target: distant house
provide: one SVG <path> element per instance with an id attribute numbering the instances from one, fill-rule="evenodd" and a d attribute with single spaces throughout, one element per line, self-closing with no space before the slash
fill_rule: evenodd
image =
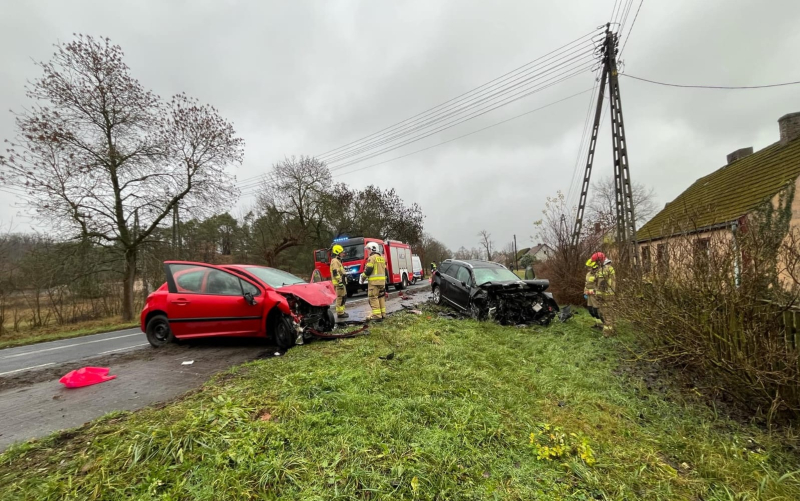
<path id="1" fill-rule="evenodd" d="M 790 193 L 793 186 L 793 199 L 789 201 L 792 212 L 790 227 L 800 228 L 800 112 L 785 115 L 778 120 L 780 140 L 754 153 L 752 147 L 739 149 L 727 155 L 727 164 L 712 173 L 697 180 L 637 232 L 643 266 L 648 269 L 653 262 L 663 266 L 669 266 L 670 256 L 670 240 L 677 237 L 690 235 L 696 247 L 708 246 L 713 237 L 731 238 L 735 230 L 743 225 L 747 216 L 768 200 L 776 207 L 780 194 Z"/>
<path id="2" fill-rule="evenodd" d="M 541 243 L 529 249 L 526 255 L 532 256 L 536 261 L 541 262 L 545 261 L 553 255 L 554 251 L 551 247 L 546 244 L 541 244 Z"/>

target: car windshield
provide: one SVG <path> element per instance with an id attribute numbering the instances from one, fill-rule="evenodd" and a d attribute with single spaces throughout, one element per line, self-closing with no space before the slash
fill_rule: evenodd
<path id="1" fill-rule="evenodd" d="M 344 248 L 343 252 L 341 254 L 341 258 L 342 262 L 345 262 L 364 259 L 364 251 L 365 247 L 364 244 L 355 244 L 342 247 Z"/>
<path id="2" fill-rule="evenodd" d="M 516 274 L 505 268 L 497 267 L 493 267 L 489 268 L 474 268 L 473 270 L 477 286 L 488 282 L 507 281 L 515 281 L 520 279 Z"/>
<path id="3" fill-rule="evenodd" d="M 305 283 L 305 281 L 294 275 L 277 269 L 272 268 L 251 266 L 243 268 L 273 288 L 279 288 L 285 286 Z"/>

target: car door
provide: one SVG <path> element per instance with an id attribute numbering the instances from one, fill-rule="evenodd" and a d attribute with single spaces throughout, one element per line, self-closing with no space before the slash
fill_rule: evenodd
<path id="1" fill-rule="evenodd" d="M 459 293 L 458 286 L 461 285 L 457 283 L 456 278 L 460 270 L 465 269 L 461 264 L 452 263 L 441 276 L 442 278 L 442 289 L 441 293 L 443 298 L 455 306 L 461 307 L 457 300 Z"/>
<path id="2" fill-rule="evenodd" d="M 257 285 L 212 265 L 187 262 L 166 262 L 164 266 L 168 284 L 167 314 L 171 329 L 177 337 L 194 337 L 220 335 L 237 336 L 257 335 L 263 322 L 264 305 L 263 292 Z M 245 296 L 246 291 L 252 295 L 252 303 Z"/>
<path id="3" fill-rule="evenodd" d="M 470 290 L 472 282 L 472 279 L 469 268 L 460 265 L 452 284 L 451 300 L 459 307 L 465 309 L 468 307 Z"/>

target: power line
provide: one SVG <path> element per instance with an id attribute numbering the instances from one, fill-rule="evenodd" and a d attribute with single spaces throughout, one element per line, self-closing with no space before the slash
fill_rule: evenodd
<path id="1" fill-rule="evenodd" d="M 505 102 L 490 108 L 476 111 L 471 116 L 451 122 L 429 132 L 413 137 L 406 141 L 360 158 L 355 159 L 342 165 L 337 166 L 331 169 L 331 171 L 337 170 L 374 157 L 386 152 L 390 151 L 424 138 L 455 126 L 504 106 L 532 94 L 548 88 L 578 75 L 591 68 L 591 65 L 579 69 L 573 73 L 558 80 L 554 81 L 535 89 L 531 90 Z"/>
<path id="2" fill-rule="evenodd" d="M 536 78 L 532 77 L 524 81 L 494 93 L 471 104 L 452 111 L 446 114 L 406 130 L 399 131 L 388 137 L 368 143 L 355 150 L 324 160 L 328 163 L 335 163 L 380 146 L 394 141 L 403 137 L 433 126 L 451 117 L 471 112 L 470 110 L 514 90 L 525 82 L 520 92 L 531 88 L 536 85 L 538 81 L 547 81 L 574 69 L 584 60 L 592 56 L 592 52 L 587 52 L 583 55 L 574 57 L 547 70 L 537 74 Z"/>
<path id="3" fill-rule="evenodd" d="M 577 43 L 586 38 L 598 35 L 599 31 L 596 29 L 546 54 L 481 85 L 440 104 L 378 131 L 334 149 L 315 155 L 315 157 L 320 158 L 346 148 L 404 124 L 409 121 L 415 119 L 449 104 L 455 102 L 488 86 L 504 79 L 535 63 L 555 54 Z"/>
<path id="4" fill-rule="evenodd" d="M 620 73 L 620 75 L 637 80 L 659 85 L 672 87 L 685 88 L 715 89 L 732 90 L 757 89 L 770 88 L 800 84 L 800 81 L 796 81 L 773 84 L 753 86 L 721 86 L 699 85 L 689 85 L 669 83 L 656 81 L 624 73 Z"/>
<path id="5" fill-rule="evenodd" d="M 622 54 L 627 44 L 636 21 L 638 18 L 639 13 L 643 4 L 644 0 L 640 0 L 639 8 L 638 7 L 627 35 L 622 47 L 617 56 L 619 58 Z"/>
<path id="6" fill-rule="evenodd" d="M 522 117 L 579 96 L 594 89 L 587 89 L 582 91 L 540 107 L 487 126 L 476 130 L 418 150 L 380 162 L 346 172 L 340 172 L 334 175 L 334 177 L 350 174 L 355 172 L 387 163 L 419 153 L 442 145 L 483 131 L 497 126 Z"/>

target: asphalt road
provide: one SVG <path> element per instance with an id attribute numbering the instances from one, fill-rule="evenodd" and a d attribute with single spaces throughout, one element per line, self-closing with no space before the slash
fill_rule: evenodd
<path id="1" fill-rule="evenodd" d="M 90 357 L 120 352 L 143 347 L 148 345 L 145 336 L 138 327 L 124 330 L 36 344 L 0 350 L 0 377 L 7 376 L 21 372 L 46 368 L 52 366 Z"/>
<path id="2" fill-rule="evenodd" d="M 8 376 L 27 371 L 43 369 L 78 360 L 143 348 L 149 344 L 139 328 L 130 329 L 37 344 L 0 350 L 0 377 Z M 348 299 L 347 306 L 354 306 L 366 303 L 367 299 L 362 294 Z M 427 282 L 407 288 L 410 291 L 420 290 L 427 286 Z M 363 316 L 357 310 L 351 320 L 361 320 Z M 396 292 L 390 292 L 390 296 L 395 296 Z"/>
<path id="3" fill-rule="evenodd" d="M 55 431 L 76 427 L 112 411 L 134 410 L 176 398 L 188 391 L 201 386 L 211 376 L 232 366 L 258 358 L 267 358 L 282 354 L 263 339 L 208 338 L 152 349 L 138 328 L 1 350 L 0 351 L 0 452 L 14 442 L 48 435 Z M 86 365 L 108 366 L 117 378 L 104 383 L 77 389 L 65 389 L 57 380 L 63 374 Z M 425 301 L 429 295 L 424 283 L 409 290 L 414 296 L 408 300 L 399 300 L 395 291 L 390 293 L 386 308 L 389 313 Z M 349 320 L 361 320 L 370 312 L 366 298 L 348 299 Z M 302 345 L 291 350 L 303 350 Z"/>

